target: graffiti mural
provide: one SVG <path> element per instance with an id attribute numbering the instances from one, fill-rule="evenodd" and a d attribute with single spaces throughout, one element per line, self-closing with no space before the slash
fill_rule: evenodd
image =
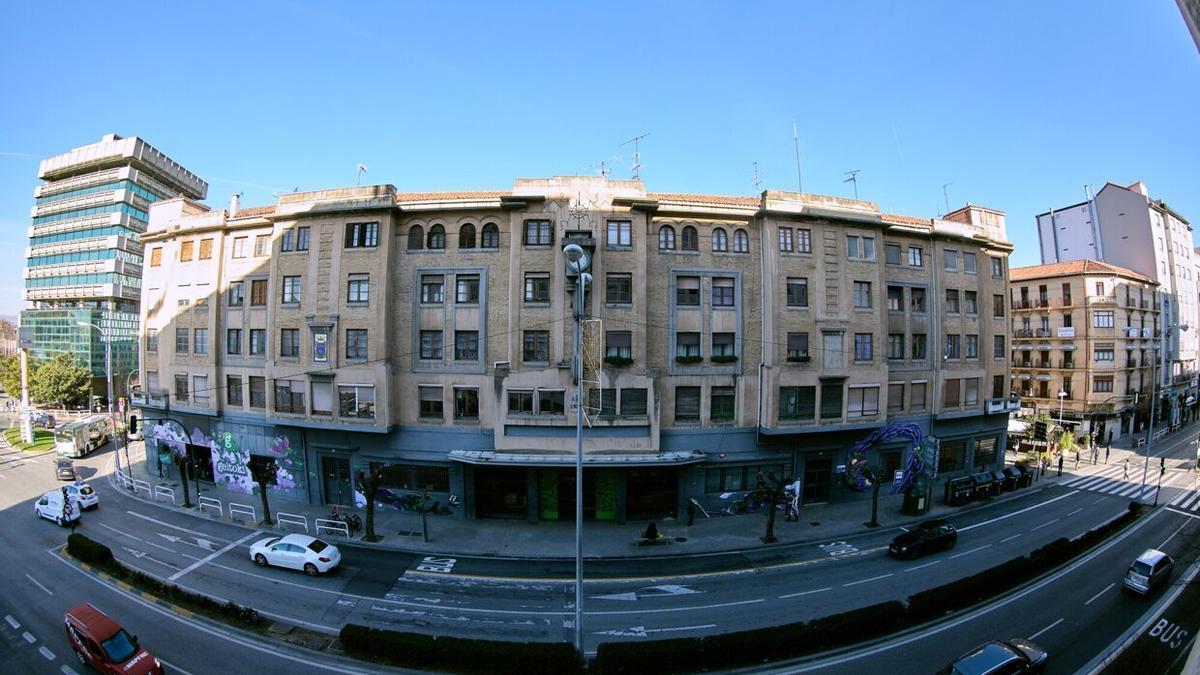
<path id="1" fill-rule="evenodd" d="M 214 482 L 218 485 L 230 491 L 242 494 L 255 494 L 256 486 L 253 481 L 248 466 L 250 453 L 239 446 L 239 444 L 233 434 L 226 432 L 220 434 L 210 442 L 213 454 Z"/>
<path id="2" fill-rule="evenodd" d="M 916 483 L 919 477 L 928 473 L 930 465 L 926 459 L 927 452 L 922 431 L 918 425 L 908 422 L 894 422 L 876 430 L 847 450 L 847 469 L 845 477 L 847 487 L 857 491 L 866 491 L 872 487 L 863 470 L 867 465 L 867 451 L 876 444 L 900 439 L 907 440 L 909 444 L 905 458 L 905 467 L 901 483 L 892 489 L 892 495 L 905 492 Z"/>
<path id="3" fill-rule="evenodd" d="M 303 455 L 292 446 L 290 439 L 286 436 L 280 435 L 273 438 L 266 448 L 266 454 L 274 458 L 278 467 L 275 484 L 271 486 L 271 492 L 286 494 L 295 491 L 298 487 L 297 476 L 303 476 L 305 465 Z"/>

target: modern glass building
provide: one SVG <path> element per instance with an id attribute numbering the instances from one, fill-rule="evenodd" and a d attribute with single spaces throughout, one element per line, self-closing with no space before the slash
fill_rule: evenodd
<path id="1" fill-rule="evenodd" d="M 143 260 L 140 237 L 147 227 L 149 205 L 158 200 L 182 195 L 196 200 L 205 198 L 208 184 L 141 139 L 108 134 L 96 142 L 41 161 L 38 177 L 44 182 L 35 189 L 28 248 L 24 298 L 31 306 L 21 313 L 20 324 L 34 328 L 33 356 L 42 360 L 60 352 L 73 352 L 89 365 L 94 378 L 93 392 L 106 394 L 105 345 L 100 331 L 80 323 L 97 325 L 111 335 L 114 384 L 120 396 L 130 373 L 136 371 L 139 306 Z"/>

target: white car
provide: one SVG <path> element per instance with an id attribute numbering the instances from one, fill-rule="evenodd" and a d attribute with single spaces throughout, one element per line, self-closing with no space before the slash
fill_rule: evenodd
<path id="1" fill-rule="evenodd" d="M 76 505 L 75 500 L 67 496 L 64 489 L 53 490 L 46 493 L 35 503 L 35 513 L 38 517 L 53 521 L 62 526 L 80 520 L 80 510 Z"/>
<path id="2" fill-rule="evenodd" d="M 282 537 L 267 538 L 254 543 L 250 548 L 250 558 L 259 566 L 271 565 L 300 570 L 311 576 L 332 571 L 340 562 L 340 553 L 337 547 L 310 536 L 302 534 L 289 534 Z"/>
<path id="3" fill-rule="evenodd" d="M 85 481 L 79 480 L 72 484 L 63 487 L 79 505 L 82 510 L 89 510 L 99 507 L 99 501 L 98 494 L 95 489 L 88 485 Z"/>

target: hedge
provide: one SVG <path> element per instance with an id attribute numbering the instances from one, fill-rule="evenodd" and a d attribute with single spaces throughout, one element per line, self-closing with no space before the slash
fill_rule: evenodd
<path id="1" fill-rule="evenodd" d="M 464 673 L 501 671 L 508 672 L 562 674 L 581 672 L 579 657 L 572 643 L 520 642 L 494 641 L 420 634 L 379 629 L 353 624 L 345 624 L 340 633 L 341 646 L 353 656 L 405 667 L 426 668 Z"/>
<path id="2" fill-rule="evenodd" d="M 81 534 L 73 533 L 68 536 L 67 545 L 67 552 L 73 557 L 85 563 L 99 567 L 106 568 L 115 563 L 114 557 L 110 548 L 91 539 Z"/>

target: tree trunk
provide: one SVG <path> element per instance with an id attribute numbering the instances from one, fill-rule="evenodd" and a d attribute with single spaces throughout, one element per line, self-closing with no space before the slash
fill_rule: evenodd
<path id="1" fill-rule="evenodd" d="M 774 526 L 776 517 L 777 503 L 774 492 L 772 492 L 771 497 L 768 501 L 768 505 L 769 511 L 767 517 L 766 533 L 762 540 L 764 544 L 776 543 L 777 539 L 774 534 Z"/>
<path id="2" fill-rule="evenodd" d="M 872 495 L 871 518 L 867 526 L 873 528 L 879 526 L 877 517 L 879 494 L 881 487 L 879 480 L 872 480 Z"/>
<path id="3" fill-rule="evenodd" d="M 182 460 L 175 454 L 176 463 L 178 467 L 181 478 L 181 483 L 183 491 L 183 507 L 187 509 L 191 507 L 188 485 L 188 473 Z"/>
<path id="4" fill-rule="evenodd" d="M 269 508 L 267 489 L 267 482 L 258 482 L 264 515 L 263 524 L 268 525 L 272 525 L 273 523 Z"/>
<path id="5" fill-rule="evenodd" d="M 366 506 L 365 531 L 364 540 L 370 542 L 378 541 L 374 531 L 375 518 L 375 499 L 377 492 L 377 487 L 369 484 L 364 486 L 364 496 L 366 500 Z M 369 478 L 372 483 L 375 481 Z"/>

